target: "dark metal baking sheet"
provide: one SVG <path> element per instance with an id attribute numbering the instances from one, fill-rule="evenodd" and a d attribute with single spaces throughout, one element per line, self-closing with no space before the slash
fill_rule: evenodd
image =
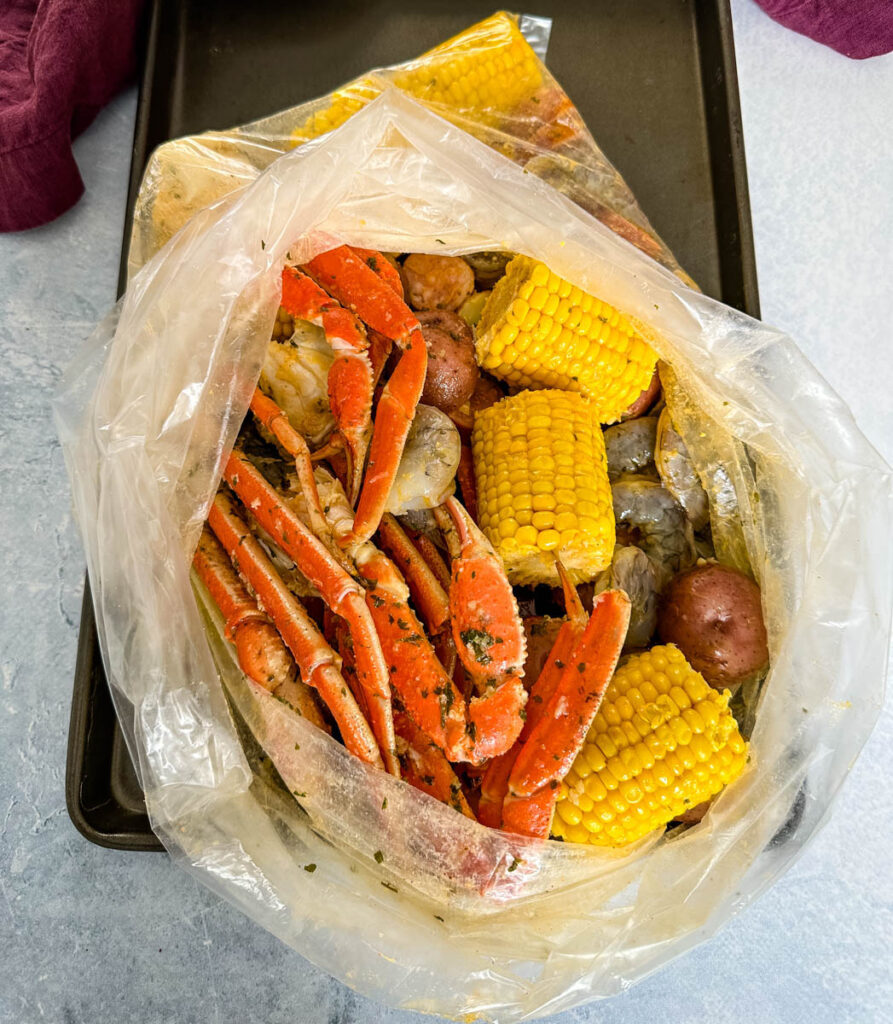
<path id="1" fill-rule="evenodd" d="M 759 314 L 754 256 L 728 0 L 532 0 L 529 12 L 554 19 L 547 62 L 580 111 L 604 151 L 623 174 L 656 229 L 705 292 L 755 316 Z M 154 147 L 172 137 L 243 123 L 325 93 L 369 68 L 410 59 L 494 11 L 493 0 L 350 0 L 309 6 L 269 0 L 155 0 L 149 21 L 132 163 L 129 209 L 133 203 L 145 162 Z M 67 796 L 71 817 L 84 836 L 102 845 L 131 850 L 162 849 L 149 826 L 142 795 L 116 721 L 98 649 L 93 611 L 87 586 L 82 614 L 68 751 Z"/>

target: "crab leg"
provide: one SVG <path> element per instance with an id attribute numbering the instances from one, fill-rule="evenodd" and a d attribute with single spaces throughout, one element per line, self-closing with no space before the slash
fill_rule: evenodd
<path id="1" fill-rule="evenodd" d="M 288 650 L 266 614 L 262 612 L 237 575 L 224 550 L 210 529 L 205 525 L 193 558 L 193 566 L 225 619 L 224 636 L 235 645 L 240 666 L 246 675 L 264 688 L 271 691 L 294 672 L 294 664 Z"/>
<path id="2" fill-rule="evenodd" d="M 347 621 L 354 647 L 359 678 L 367 697 L 372 728 L 378 740 L 388 771 L 398 775 L 399 765 L 395 750 L 388 672 L 381 645 L 366 604 L 363 588 L 352 578 L 262 474 L 239 451 L 233 451 L 224 469 L 224 478 L 261 526 L 289 556 L 320 593 L 328 607 Z"/>
<path id="3" fill-rule="evenodd" d="M 403 756 L 404 778 L 409 784 L 448 805 L 473 820 L 475 816 L 465 797 L 459 780 L 440 748 L 414 724 L 409 716 L 396 710 L 394 716 L 396 734 L 405 746 Z"/>
<path id="4" fill-rule="evenodd" d="M 526 740 L 535 726 L 539 724 L 561 678 L 562 671 L 571 661 L 574 646 L 586 628 L 588 617 L 575 586 L 561 561 L 556 558 L 556 565 L 562 585 L 567 618 L 559 630 L 552 648 L 540 674 L 531 689 L 531 704 L 525 726 L 520 738 L 522 742 Z"/>
<path id="5" fill-rule="evenodd" d="M 356 314 L 364 323 L 397 343 L 404 352 L 385 386 L 378 404 L 366 472 L 351 533 L 345 543 L 368 540 L 377 529 L 386 505 L 425 380 L 427 365 L 427 349 L 418 320 L 398 295 L 376 275 L 367 263 L 344 245 L 316 257 L 306 265 L 307 272 L 328 292 Z"/>
<path id="6" fill-rule="evenodd" d="M 394 516 L 387 513 L 383 516 L 379 529 L 379 539 L 385 550 L 400 570 L 409 586 L 414 602 L 419 609 L 431 636 L 440 633 L 449 619 L 450 611 L 448 597 L 434 573 Z"/>
<path id="7" fill-rule="evenodd" d="M 327 527 L 314 477 L 310 450 L 305 440 L 291 425 L 284 411 L 271 399 L 256 388 L 250 404 L 251 411 L 264 427 L 272 433 L 277 442 L 294 458 L 299 482 L 309 508 L 309 515 L 313 529 L 318 533 Z"/>
<path id="8" fill-rule="evenodd" d="M 401 300 L 404 296 L 403 283 L 399 273 L 395 266 L 379 251 L 350 246 L 351 252 L 365 262 L 382 281 L 386 285 L 391 288 Z"/>
<path id="9" fill-rule="evenodd" d="M 285 700 L 301 715 L 326 732 L 331 732 L 322 716 L 311 688 L 298 679 L 294 660 L 275 627 L 260 609 L 238 576 L 225 551 L 209 528 L 204 526 L 193 560 L 193 566 L 225 620 L 224 636 L 235 645 L 239 664 L 245 674 L 259 685 Z"/>
<path id="10" fill-rule="evenodd" d="M 559 790 L 557 782 L 554 787 L 550 785 L 544 787 L 527 797 L 514 797 L 509 793 L 505 798 L 502 811 L 501 828 L 505 831 L 516 834 L 546 839 L 550 832 Z"/>
<path id="11" fill-rule="evenodd" d="M 596 599 L 589 623 L 576 641 L 555 685 L 553 676 L 542 688 L 543 696 L 551 688 L 554 694 L 547 702 L 539 705 L 530 730 L 509 754 L 494 767 L 491 776 L 482 785 L 481 807 L 488 822 L 501 816 L 501 827 L 508 832 L 543 838 L 548 837 L 560 784 L 578 754 L 602 696 L 610 680 L 625 637 L 629 614 L 629 601 L 622 591 L 606 591 Z M 525 762 L 532 767 L 536 778 L 547 778 L 546 783 L 526 794 L 517 794 L 513 785 L 516 773 L 525 771 Z M 579 676 L 579 668 L 589 656 L 594 661 L 587 665 L 588 686 L 574 689 L 565 686 L 568 674 Z M 560 658 L 550 658 L 551 664 L 564 666 Z M 602 653 L 608 652 L 604 659 L 599 653 L 599 640 L 603 643 Z M 563 757 L 549 752 L 563 749 Z M 576 715 L 575 708 L 583 708 L 582 714 Z M 593 641 L 593 636 L 600 631 L 602 635 Z"/>
<path id="12" fill-rule="evenodd" d="M 328 390 L 331 409 L 348 458 L 351 501 L 355 501 L 362 481 L 364 464 L 371 434 L 371 412 L 373 393 L 373 369 L 368 350 L 369 342 L 365 329 L 355 316 L 333 299 L 309 277 L 300 271 L 287 266 L 282 273 L 282 305 L 292 316 L 309 321 L 323 328 L 327 339 L 336 354 L 328 375 Z M 369 270 L 377 283 L 378 278 Z"/>
<path id="13" fill-rule="evenodd" d="M 629 621 L 630 600 L 622 590 L 606 590 L 597 596 L 588 622 L 563 669 L 559 680 L 541 715 L 520 749 L 509 780 L 510 796 L 529 797 L 545 786 L 556 785 L 567 774 L 595 717 L 602 698 L 611 680 L 623 646 Z"/>
<path id="14" fill-rule="evenodd" d="M 489 827 L 497 829 L 502 827 L 504 803 L 508 792 L 508 782 L 520 745 L 517 741 L 511 749 L 504 754 L 494 758 L 488 763 L 481 781 L 480 796 L 478 807 L 478 820 Z"/>
<path id="15" fill-rule="evenodd" d="M 391 684 L 407 712 L 419 728 L 442 749 L 450 762 L 465 761 L 478 764 L 509 749 L 519 734 L 523 723 L 522 712 L 527 696 L 519 679 L 512 677 L 501 683 L 494 682 L 482 696 L 467 703 L 444 668 L 408 602 L 409 589 L 393 562 L 367 541 L 360 543 L 352 542 L 346 548 L 366 586 L 366 599 L 389 667 Z M 335 481 L 322 470 L 318 470 L 321 491 L 325 480 L 325 500 L 328 518 L 338 542 L 342 544 L 351 527 L 351 510 Z"/>
<path id="16" fill-rule="evenodd" d="M 299 666 L 304 680 L 318 691 L 335 718 L 347 748 L 362 760 L 378 767 L 384 767 L 376 739 L 354 700 L 350 695 L 337 666 L 335 653 L 325 641 L 305 611 L 278 575 L 256 539 L 236 511 L 232 501 L 226 494 L 218 493 L 211 507 L 208 523 L 238 571 L 242 573 L 260 599 Z"/>
<path id="17" fill-rule="evenodd" d="M 342 660 L 342 675 L 348 683 L 351 691 L 365 717 L 369 719 L 369 712 L 368 703 L 365 692 L 359 681 L 352 641 L 344 620 L 339 619 L 326 607 L 324 614 L 324 624 L 327 630 L 331 630 L 331 638 L 330 642 L 338 652 Z"/>
<path id="18" fill-rule="evenodd" d="M 574 585 L 560 560 L 555 561 L 562 584 L 567 618 L 559 630 L 542 670 L 530 690 L 525 723 L 518 740 L 511 750 L 490 762 L 484 774 L 481 785 L 480 820 L 492 827 L 499 828 L 502 823 L 504 805 L 509 787 L 509 778 L 521 748 L 535 727 L 539 724 L 560 681 L 562 672 L 571 659 L 574 646 L 586 627 L 587 615 Z M 521 807 L 516 805 L 513 812 L 517 819 L 524 813 Z M 528 823 L 533 828 L 534 821 Z M 550 814 L 547 829 L 551 820 Z"/>
<path id="19" fill-rule="evenodd" d="M 449 593 L 451 578 L 451 574 L 439 550 L 429 537 L 422 533 L 410 532 L 408 534 L 417 550 L 429 567 L 445 593 Z"/>
<path id="20" fill-rule="evenodd" d="M 526 654 L 526 638 L 515 598 L 501 562 L 489 543 L 460 503 L 453 497 L 447 499 L 443 506 L 453 523 L 460 547 L 459 556 L 453 560 L 451 584 L 449 598 L 453 636 L 459 658 L 466 669 L 478 683 L 515 679 L 520 693 L 524 693 L 521 681 Z"/>
<path id="21" fill-rule="evenodd" d="M 393 342 L 379 332 L 368 328 L 367 334 L 369 338 L 369 353 L 373 374 L 373 389 L 377 385 L 393 348 Z"/>
<path id="22" fill-rule="evenodd" d="M 450 632 L 445 630 L 436 635 L 432 640 L 432 645 L 438 659 L 443 666 L 446 674 L 456 682 L 456 669 L 458 662 L 454 643 Z"/>

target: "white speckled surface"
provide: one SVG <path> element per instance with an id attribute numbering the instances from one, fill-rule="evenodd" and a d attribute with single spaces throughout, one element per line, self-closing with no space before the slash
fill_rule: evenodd
<path id="1" fill-rule="evenodd" d="M 132 91 L 116 100 L 75 147 L 88 193 L 74 210 L 43 230 L 0 238 L 0 508 L 2 565 L 0 637 L 0 1022 L 216 1022 L 388 1022 L 405 1024 L 422 1018 L 380 1009 L 325 976 L 203 889 L 161 855 L 116 853 L 92 846 L 76 833 L 65 812 L 63 785 L 66 738 L 83 569 L 60 453 L 52 432 L 47 398 L 73 348 L 114 300 L 135 102 Z M 854 63 L 778 27 L 747 0 L 734 0 L 733 8 L 763 316 L 789 331 L 854 409 L 862 427 L 889 461 L 893 461 L 893 374 L 881 355 L 889 350 L 893 307 L 893 137 L 889 127 L 893 56 Z M 893 717 L 888 709 L 840 797 L 834 818 L 785 878 L 711 942 L 617 999 L 564 1015 L 554 1021 L 621 1024 L 658 1019 L 689 1024 L 880 1022 L 893 1020 L 893 875 L 890 870 L 893 808 Z"/>

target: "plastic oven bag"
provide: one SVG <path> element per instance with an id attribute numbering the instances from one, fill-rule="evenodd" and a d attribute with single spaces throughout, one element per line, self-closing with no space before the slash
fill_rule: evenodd
<path id="1" fill-rule="evenodd" d="M 891 552 L 882 544 L 893 509 L 890 472 L 859 432 L 846 408 L 785 335 L 697 293 L 535 176 L 396 90 L 387 89 L 336 130 L 282 155 L 238 192 L 195 215 L 132 279 L 122 303 L 94 334 L 66 381 L 55 407 L 86 551 L 104 662 L 156 831 L 179 863 L 302 954 L 355 989 L 391 1005 L 466 1019 L 524 1020 L 614 994 L 711 934 L 780 875 L 822 823 L 881 706 L 891 610 Z M 620 853 L 569 844 L 523 840 L 484 828 L 381 772 L 374 771 L 245 680 L 190 584 L 190 556 L 258 375 L 278 306 L 279 273 L 287 252 L 301 260 L 340 242 L 389 251 L 466 252 L 507 248 L 543 260 L 562 276 L 638 318 L 678 377 L 675 399 L 706 463 L 722 458 L 724 498 L 731 496 L 737 534 L 762 587 L 772 663 L 753 722 L 750 766 L 696 827 L 650 838 Z"/>
<path id="2" fill-rule="evenodd" d="M 318 99 L 240 127 L 173 140 L 158 147 L 149 160 L 137 200 L 128 266 L 132 274 L 199 210 L 249 183 L 279 155 L 340 125 L 387 88 L 398 88 L 558 189 L 603 223 L 692 284 L 644 216 L 626 183 L 598 147 L 572 102 L 544 64 L 551 28 L 551 19 L 497 12 L 413 61 L 372 71 Z"/>

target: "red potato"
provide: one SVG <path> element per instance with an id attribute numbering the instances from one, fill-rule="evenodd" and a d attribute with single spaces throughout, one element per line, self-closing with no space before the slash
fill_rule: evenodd
<path id="1" fill-rule="evenodd" d="M 465 260 L 455 257 L 416 253 L 408 256 L 402 265 L 401 274 L 405 288 L 407 301 L 417 310 L 445 310 L 456 311 L 473 293 L 475 286 L 474 272 Z"/>
<path id="2" fill-rule="evenodd" d="M 417 313 L 428 350 L 428 364 L 425 384 L 421 399 L 422 403 L 432 405 L 446 412 L 452 412 L 470 399 L 479 381 L 479 372 L 475 359 L 473 333 L 467 324 L 455 313 L 444 310 L 429 310 Z"/>
<path id="3" fill-rule="evenodd" d="M 714 563 L 707 563 L 677 575 L 668 585 L 662 597 L 658 615 L 658 634 L 663 642 L 675 644 L 709 684 L 717 688 L 735 686 L 768 665 L 767 637 L 761 609 L 760 589 L 750 578 L 737 570 Z"/>

